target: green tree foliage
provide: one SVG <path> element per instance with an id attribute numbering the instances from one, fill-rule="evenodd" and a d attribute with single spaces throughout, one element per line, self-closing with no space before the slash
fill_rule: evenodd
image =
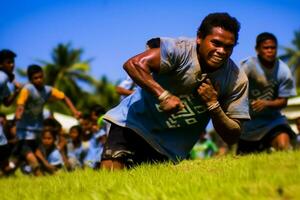
<path id="1" fill-rule="evenodd" d="M 286 51 L 285 52 L 284 54 L 280 56 L 280 58 L 287 62 L 288 66 L 290 66 L 291 69 L 293 74 L 295 74 L 296 81 L 296 85 L 299 90 L 300 86 L 300 30 L 294 32 L 294 39 L 292 40 L 293 48 L 288 47 L 284 47 L 282 48 Z"/>
<path id="2" fill-rule="evenodd" d="M 88 85 L 93 86 L 95 82 L 92 76 L 89 75 L 90 68 L 89 64 L 90 60 L 82 60 L 81 58 L 83 50 L 79 48 L 73 48 L 71 44 L 67 43 L 68 44 L 58 44 L 53 50 L 51 54 L 52 59 L 50 62 L 46 61 L 42 61 L 45 77 L 45 84 L 50 85 L 64 92 L 72 101 L 77 108 L 85 93 L 85 92 L 80 85 L 79 82 L 83 82 Z M 63 113 L 69 113 L 65 105 L 61 102 L 55 102 L 49 106 L 51 110 L 57 110 Z M 81 107 L 77 109 L 82 109 Z"/>

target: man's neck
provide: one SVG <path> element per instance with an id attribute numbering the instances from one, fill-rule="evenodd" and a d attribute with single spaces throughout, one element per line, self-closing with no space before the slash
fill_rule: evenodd
<path id="1" fill-rule="evenodd" d="M 272 69 L 275 65 L 276 60 L 275 60 L 271 62 L 267 61 L 263 59 L 262 59 L 259 55 L 258 58 L 260 62 L 265 68 Z"/>

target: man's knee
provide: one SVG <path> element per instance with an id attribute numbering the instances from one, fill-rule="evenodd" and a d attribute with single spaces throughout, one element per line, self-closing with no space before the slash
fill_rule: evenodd
<path id="1" fill-rule="evenodd" d="M 290 140 L 290 138 L 288 134 L 284 132 L 283 132 L 279 134 L 272 140 L 272 147 L 276 149 L 277 150 L 287 150 L 289 149 L 291 145 Z"/>
<path id="2" fill-rule="evenodd" d="M 116 160 L 102 160 L 101 163 L 100 167 L 102 168 L 100 169 L 113 170 L 118 170 L 123 169 L 125 168 L 125 164 L 123 162 Z"/>
<path id="3" fill-rule="evenodd" d="M 35 153 L 29 152 L 28 152 L 25 157 L 26 157 L 26 160 L 30 166 L 34 168 L 39 166 L 39 163 L 35 155 L 33 154 Z"/>

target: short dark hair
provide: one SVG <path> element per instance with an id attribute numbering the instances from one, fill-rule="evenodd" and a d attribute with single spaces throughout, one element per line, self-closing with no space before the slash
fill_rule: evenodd
<path id="1" fill-rule="evenodd" d="M 16 53 L 15 53 L 12 51 L 8 49 L 4 49 L 0 51 L 0 61 L 1 65 L 6 59 L 13 59 L 17 56 Z"/>
<path id="2" fill-rule="evenodd" d="M 271 33 L 267 32 L 262 32 L 264 33 L 260 33 L 256 38 L 256 44 L 255 48 L 258 48 L 261 43 L 267 40 L 273 40 L 276 44 L 277 47 L 277 39 L 275 35 Z"/>
<path id="3" fill-rule="evenodd" d="M 90 108 L 90 112 L 94 112 L 97 116 L 101 116 L 100 115 L 105 113 L 106 111 L 106 109 L 102 106 L 100 104 L 96 104 L 94 105 Z"/>
<path id="4" fill-rule="evenodd" d="M 43 129 L 41 136 L 43 137 L 48 131 L 52 137 L 53 137 L 53 138 L 55 142 L 58 134 L 59 133 L 55 130 L 46 128 L 47 129 Z"/>
<path id="5" fill-rule="evenodd" d="M 228 13 L 212 13 L 208 15 L 207 15 L 202 22 L 197 31 L 197 37 L 201 38 L 205 38 L 208 35 L 212 33 L 212 29 L 215 27 L 221 27 L 221 28 L 234 34 L 235 38 L 235 44 L 237 44 L 238 39 L 239 35 L 240 25 L 239 21 L 235 18 L 230 16 Z"/>
<path id="6" fill-rule="evenodd" d="M 57 132 L 59 132 L 62 128 L 62 124 L 54 118 L 46 118 L 48 119 L 44 119 L 43 124 L 43 128 L 44 126 L 46 130 L 47 129 L 53 130 Z"/>
<path id="7" fill-rule="evenodd" d="M 29 80 L 31 80 L 32 76 L 37 73 L 42 72 L 43 72 L 42 68 L 38 65 L 32 64 L 34 65 L 29 65 L 27 69 L 27 75 Z"/>
<path id="8" fill-rule="evenodd" d="M 79 125 L 75 125 L 71 127 L 70 127 L 69 131 L 73 129 L 77 130 L 79 139 L 81 136 L 82 138 L 83 132 L 82 127 Z"/>
<path id="9" fill-rule="evenodd" d="M 158 37 L 154 38 L 150 38 L 152 39 L 148 40 L 146 44 L 150 49 L 155 48 L 160 48 L 160 38 Z"/>

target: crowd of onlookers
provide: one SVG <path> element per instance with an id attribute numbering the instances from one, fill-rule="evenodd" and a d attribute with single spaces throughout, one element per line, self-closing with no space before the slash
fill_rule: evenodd
<path id="1" fill-rule="evenodd" d="M 39 175 L 47 173 L 52 174 L 60 169 L 64 169 L 68 171 L 88 167 L 96 170 L 100 165 L 101 155 L 106 138 L 106 130 L 108 126 L 101 118 L 101 116 L 104 112 L 104 108 L 99 105 L 95 105 L 88 114 L 84 114 L 79 120 L 79 124 L 73 126 L 67 131 L 63 129 L 62 124 L 55 119 L 51 113 L 43 120 L 43 128 L 39 137 L 36 138 L 37 146 L 35 149 L 34 154 L 38 160 L 39 164 L 38 170 L 28 163 L 26 159 L 27 155 L 22 152 L 20 153 L 16 128 L 16 120 L 7 120 L 5 114 L 0 113 L 0 122 L 3 126 L 4 133 L 7 139 L 9 150 L 9 157 L 8 161 L 9 170 L 5 171 L 6 175 L 12 174 L 19 168 L 23 173 Z"/>
<path id="2" fill-rule="evenodd" d="M 51 174 L 62 168 L 71 171 L 77 168 L 89 167 L 95 169 L 99 167 L 103 148 L 106 138 L 108 125 L 101 119 L 106 110 L 100 105 L 95 105 L 91 108 L 89 113 L 84 114 L 77 110 L 70 99 L 61 91 L 56 88 L 44 84 L 44 73 L 42 68 L 38 65 L 29 65 L 27 71 L 28 83 L 24 84 L 18 83 L 14 77 L 14 67 L 16 54 L 10 50 L 5 49 L 0 51 L 0 99 L 2 104 L 8 106 L 16 101 L 16 108 L 13 119 L 7 120 L 5 114 L 0 113 L 0 163 L 1 175 L 7 175 L 14 174 L 17 169 L 21 169 L 22 172 L 39 176 L 47 173 Z M 77 119 L 79 123 L 68 130 L 64 130 L 62 124 L 56 120 L 52 114 L 44 115 L 44 105 L 51 100 L 58 100 L 63 102 Z"/>

